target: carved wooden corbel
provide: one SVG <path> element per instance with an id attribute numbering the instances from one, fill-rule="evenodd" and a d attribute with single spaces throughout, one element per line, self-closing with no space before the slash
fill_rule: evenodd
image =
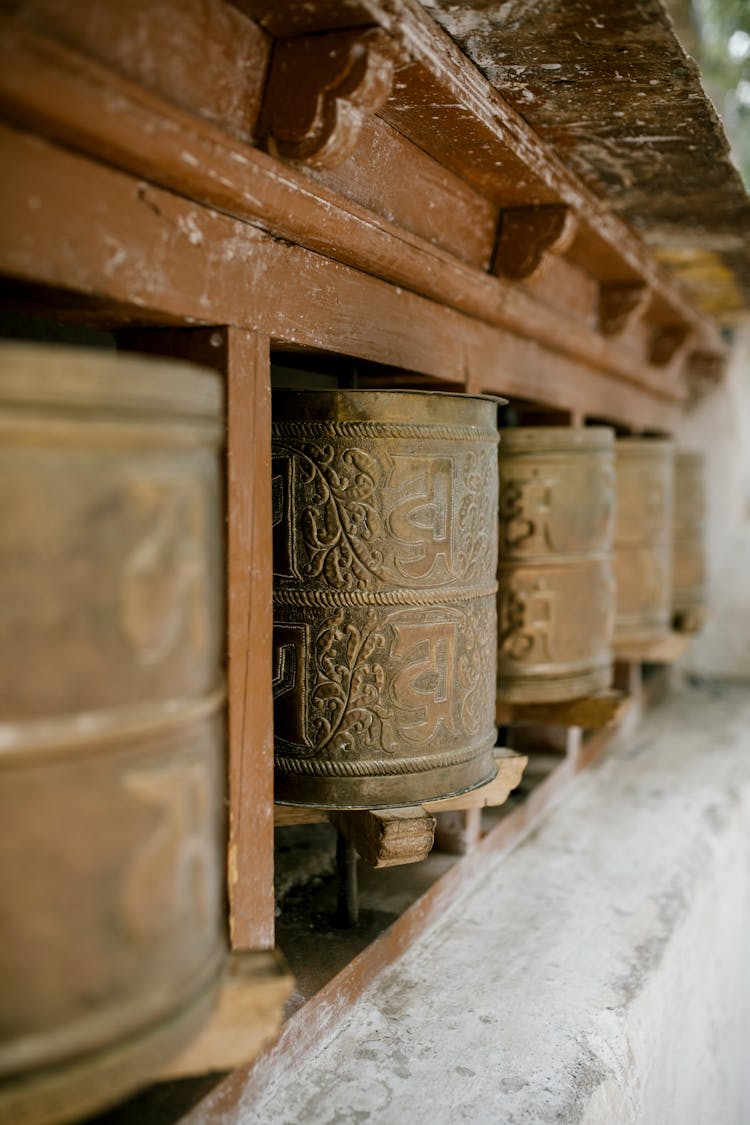
<path id="1" fill-rule="evenodd" d="M 574 212 L 565 203 L 504 209 L 500 214 L 496 252 L 493 263 L 493 273 L 515 280 L 531 278 L 539 273 L 548 255 L 563 253 L 570 245 L 576 233 L 577 223 Z"/>
<path id="2" fill-rule="evenodd" d="M 274 48 L 264 110 L 265 131 L 269 150 L 282 158 L 321 168 L 332 168 L 346 160 L 356 148 L 364 118 L 378 110 L 388 99 L 392 87 L 393 63 L 388 36 L 376 29 L 296 37 L 278 41 Z"/>
<path id="3" fill-rule="evenodd" d="M 654 327 L 651 337 L 649 358 L 652 365 L 659 366 L 665 366 L 672 362 L 678 355 L 686 350 L 692 336 L 690 329 L 687 325 L 674 325 L 658 325 Z"/>
<path id="4" fill-rule="evenodd" d="M 649 287 L 644 282 L 635 281 L 631 282 L 602 282 L 599 287 L 599 326 L 602 333 L 607 336 L 619 335 L 635 323 L 645 311 L 651 296 Z"/>

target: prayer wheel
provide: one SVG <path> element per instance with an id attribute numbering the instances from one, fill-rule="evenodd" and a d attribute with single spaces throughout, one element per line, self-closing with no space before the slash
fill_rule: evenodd
<path id="1" fill-rule="evenodd" d="M 340 391 L 279 391 L 273 399 L 274 687 L 276 791 L 279 802 L 337 808 L 387 807 L 411 804 L 476 788 L 493 777 L 497 531 L 497 400 L 488 397 L 413 391 Z"/>
<path id="2" fill-rule="evenodd" d="M 616 441 L 616 474 L 615 573 L 617 585 L 617 607 L 614 643 L 615 651 L 626 654 L 634 646 L 656 644 L 669 633 L 671 620 L 672 515 L 673 507 L 674 452 L 673 443 L 667 439 L 622 437 Z"/>
<path id="3" fill-rule="evenodd" d="M 676 627 L 686 632 L 696 631 L 704 624 L 706 616 L 706 570 L 704 525 L 705 515 L 704 459 L 701 453 L 689 451 L 678 451 L 675 457 L 675 487 L 673 529 L 673 616 Z"/>
<path id="4" fill-rule="evenodd" d="M 614 505 L 614 433 L 608 428 L 531 427 L 503 430 L 500 463 L 500 546 L 498 612 L 498 699 L 504 702 L 556 702 L 580 697 L 608 687 L 611 680 L 611 646 L 615 599 L 612 565 L 612 540 Z"/>
<path id="5" fill-rule="evenodd" d="M 214 374 L 183 364 L 66 348 L 6 345 L 0 349 L 0 790 L 2 894 L 0 898 L 0 1119 L 29 1125 L 73 1120 L 115 1101 L 146 1082 L 196 1033 L 214 1005 L 225 959 L 222 917 L 223 759 L 224 732 L 221 473 L 222 391 Z"/>

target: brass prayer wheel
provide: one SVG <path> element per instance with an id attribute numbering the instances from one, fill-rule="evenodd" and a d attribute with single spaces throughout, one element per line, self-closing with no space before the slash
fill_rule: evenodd
<path id="1" fill-rule="evenodd" d="M 617 607 L 614 643 L 615 651 L 626 654 L 632 646 L 647 645 L 661 641 L 669 632 L 671 619 L 672 516 L 673 508 L 674 446 L 668 439 L 624 437 L 616 440 L 616 472 L 615 573 L 617 585 Z"/>
<path id="2" fill-rule="evenodd" d="M 678 451 L 675 457 L 675 483 L 673 533 L 673 597 L 672 602 L 673 616 L 676 627 L 687 632 L 696 631 L 704 624 L 706 616 L 706 592 L 705 521 L 705 468 L 703 454 L 691 451 Z"/>
<path id="3" fill-rule="evenodd" d="M 147 1082 L 200 1028 L 215 1000 L 226 957 L 222 919 L 223 755 L 224 730 L 221 477 L 222 393 L 218 377 L 189 365 L 67 348 L 7 345 L 0 348 L 0 790 L 2 893 L 0 897 L 0 1119 L 28 1124 L 70 1121 L 113 1102 Z"/>
<path id="4" fill-rule="evenodd" d="M 612 543 L 614 504 L 614 432 L 607 428 L 540 427 L 503 429 L 500 463 L 500 545 L 498 609 L 498 699 L 507 702 L 556 702 L 580 697 L 610 686 L 612 664 L 611 646 L 615 600 L 612 563 Z"/>
<path id="5" fill-rule="evenodd" d="M 488 397 L 413 391 L 340 391 L 279 391 L 273 398 L 274 688 L 276 793 L 279 802 L 337 808 L 385 807 L 413 804 L 477 787 L 494 777 L 495 607 L 497 547 L 497 400 Z"/>

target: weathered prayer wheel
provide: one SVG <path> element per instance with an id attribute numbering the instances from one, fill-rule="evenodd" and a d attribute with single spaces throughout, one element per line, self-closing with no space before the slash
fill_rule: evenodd
<path id="1" fill-rule="evenodd" d="M 223 757 L 221 439 L 222 391 L 214 374 L 183 364 L 65 348 L 8 345 L 0 348 L 0 799 L 2 891 L 0 898 L 0 1119 L 25 1125 L 69 1121 L 108 1105 L 148 1081 L 198 1030 L 214 1004 L 225 958 L 222 915 Z"/>
<path id="2" fill-rule="evenodd" d="M 704 624 L 706 616 L 705 500 L 704 459 L 701 453 L 690 451 L 678 451 L 675 457 L 675 481 L 673 531 L 673 591 L 672 606 L 674 622 L 677 628 L 688 632 L 697 630 Z"/>
<path id="3" fill-rule="evenodd" d="M 607 428 L 532 427 L 503 430 L 500 463 L 500 546 L 498 612 L 498 699 L 507 702 L 554 702 L 580 697 L 610 686 L 612 664 L 611 646 L 615 600 L 612 563 L 612 541 L 614 506 L 614 432 Z"/>
<path id="4" fill-rule="evenodd" d="M 278 801 L 337 808 L 400 806 L 469 790 L 493 777 L 497 531 L 497 399 L 419 391 L 276 392 L 273 403 L 274 679 L 276 791 Z"/>
<path id="5" fill-rule="evenodd" d="M 672 530 L 674 459 L 674 444 L 667 439 L 622 437 L 616 441 L 616 473 L 615 572 L 617 587 L 617 607 L 614 642 L 615 652 L 627 653 L 633 646 L 648 645 L 663 640 L 670 630 L 672 593 Z"/>

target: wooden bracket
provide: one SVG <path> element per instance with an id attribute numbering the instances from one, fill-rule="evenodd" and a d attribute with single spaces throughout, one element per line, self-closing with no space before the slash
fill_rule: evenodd
<path id="1" fill-rule="evenodd" d="M 674 325 L 658 325 L 654 327 L 651 338 L 649 362 L 656 366 L 666 366 L 682 352 L 686 350 L 692 336 L 690 328 L 686 325 L 672 324 Z"/>
<path id="2" fill-rule="evenodd" d="M 638 644 L 632 643 L 614 643 L 615 654 L 617 662 L 642 663 L 659 663 L 670 664 L 675 662 L 686 652 L 691 640 L 691 635 L 687 633 L 670 632 L 661 640 L 655 642 Z"/>
<path id="3" fill-rule="evenodd" d="M 700 631 L 704 627 L 708 620 L 708 611 L 706 607 L 700 607 L 697 606 L 681 610 L 674 615 L 673 623 L 673 627 L 676 632 L 680 634 L 694 634 Z"/>
<path id="4" fill-rule="evenodd" d="M 638 281 L 631 282 L 601 282 L 599 288 L 599 330 L 607 337 L 621 334 L 634 323 L 645 311 L 651 297 L 650 289 L 645 283 Z"/>
<path id="5" fill-rule="evenodd" d="M 572 700 L 549 703 L 537 703 L 505 704 L 499 701 L 496 710 L 496 722 L 501 725 L 511 722 L 547 723 L 552 725 L 568 727 L 578 727 L 588 730 L 596 730 L 619 721 L 630 705 L 630 700 L 624 692 L 611 690 Z"/>
<path id="6" fill-rule="evenodd" d="M 496 807 L 505 803 L 511 791 L 517 787 L 521 780 L 527 761 L 526 756 L 504 747 L 495 747 L 494 755 L 497 772 L 495 778 L 485 785 L 466 793 L 453 797 L 445 798 L 425 803 L 423 807 L 431 813 L 489 807 Z"/>
<path id="7" fill-rule="evenodd" d="M 393 62 L 388 36 L 376 29 L 289 38 L 276 43 L 274 50 L 263 115 L 264 127 L 269 150 L 279 157 L 318 168 L 333 168 L 348 158 L 356 148 L 364 119 L 382 107 L 390 95 L 393 76 Z"/>
<path id="8" fill-rule="evenodd" d="M 565 204 L 551 204 L 506 209 L 500 212 L 497 243 L 492 269 L 494 274 L 516 280 L 527 279 L 539 274 L 549 254 L 562 254 L 571 244 L 577 229 L 577 220 L 571 208 Z"/>
<path id="9" fill-rule="evenodd" d="M 284 1004 L 294 988 L 294 979 L 277 951 L 231 953 L 222 988 L 212 1016 L 199 1034 L 158 1076 L 160 1081 L 173 1080 L 212 1072 L 229 1070 L 248 1063 L 274 1038 L 281 1025 Z"/>
<path id="10" fill-rule="evenodd" d="M 342 811 L 329 812 L 329 820 L 356 849 L 363 861 L 372 868 L 381 868 L 416 862 L 425 859 L 431 850 L 434 842 L 435 820 L 424 808 L 418 806 L 394 809 Z"/>

